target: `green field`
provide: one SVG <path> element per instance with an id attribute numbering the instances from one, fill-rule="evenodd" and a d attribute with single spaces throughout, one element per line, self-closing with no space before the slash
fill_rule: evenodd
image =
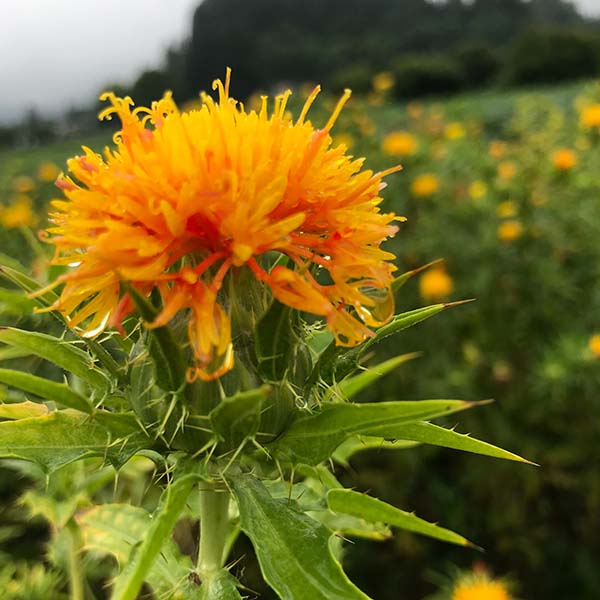
<path id="1" fill-rule="evenodd" d="M 397 302 L 401 310 L 434 302 L 476 298 L 476 302 L 455 308 L 386 345 L 377 358 L 418 350 L 424 355 L 388 375 L 366 394 L 365 400 L 440 398 L 496 399 L 495 404 L 462 418 L 461 430 L 515 452 L 541 465 L 537 468 L 429 448 L 361 452 L 348 470 L 339 469 L 338 478 L 361 489 L 379 489 L 382 499 L 458 531 L 486 549 L 485 555 L 403 535 L 380 546 L 363 540 L 349 547 L 345 554 L 349 572 L 372 598 L 417 600 L 435 592 L 436 574 L 452 572 L 452 564 L 465 569 L 482 560 L 492 572 L 511 577 L 521 598 L 594 600 L 600 592 L 600 538 L 600 453 L 598 441 L 600 414 L 600 122 L 593 124 L 593 107 L 600 109 L 600 82 L 584 82 L 567 86 L 512 92 L 492 91 L 403 106 L 395 104 L 384 96 L 352 100 L 335 127 L 333 141 L 349 144 L 351 154 L 367 157 L 367 164 L 382 169 L 401 162 L 403 171 L 388 178 L 385 207 L 409 218 L 388 248 L 398 256 L 399 273 L 444 258 L 405 287 Z M 43 281 L 49 249 L 40 244 L 32 232 L 45 225 L 47 202 L 61 193 L 40 176 L 40 166 L 51 163 L 61 170 L 83 143 L 98 151 L 111 140 L 105 133 L 82 140 L 71 140 L 45 147 L 0 153 L 0 252 L 31 266 L 34 275 Z M 0 555 L 14 560 L 43 561 L 43 517 L 28 526 L 21 511 L 13 520 L 21 528 L 16 545 L 10 531 L 0 537 Z M 0 325 L 28 322 L 27 305 L 16 307 L 0 297 Z M 7 498 L 12 485 L 10 467 L 3 470 L 0 487 Z M 317 125 L 326 118 L 318 107 L 312 117 Z M 257 579 L 248 583 L 253 590 L 265 585 Z M 249 577 L 255 575 L 256 567 L 248 566 Z"/>

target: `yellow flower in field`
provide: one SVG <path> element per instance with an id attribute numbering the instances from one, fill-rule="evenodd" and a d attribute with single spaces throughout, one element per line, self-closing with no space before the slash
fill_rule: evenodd
<path id="1" fill-rule="evenodd" d="M 497 232 L 498 238 L 502 241 L 509 242 L 513 241 L 517 239 L 521 236 L 523 231 L 523 227 L 520 221 L 516 220 L 507 220 L 499 225 Z"/>
<path id="2" fill-rule="evenodd" d="M 509 181 L 514 178 L 517 173 L 517 164 L 513 161 L 502 161 L 498 166 L 498 176 L 501 180 L 505 181 Z"/>
<path id="3" fill-rule="evenodd" d="M 419 289 L 421 297 L 426 301 L 442 301 L 448 298 L 454 288 L 454 284 L 453 280 L 444 268 L 433 268 L 425 272 L 421 277 L 419 283 Z"/>
<path id="4" fill-rule="evenodd" d="M 394 74 L 388 71 L 377 73 L 373 78 L 372 83 L 373 90 L 379 93 L 383 93 L 388 91 L 394 87 L 395 83 L 395 78 Z"/>
<path id="5" fill-rule="evenodd" d="M 596 333 L 589 338 L 588 345 L 589 349 L 596 358 L 600 358 L 600 333 Z"/>
<path id="6" fill-rule="evenodd" d="M 18 176 L 13 180 L 12 185 L 13 190 L 18 193 L 27 194 L 35 189 L 35 184 L 34 180 L 30 177 L 26 176 Z"/>
<path id="7" fill-rule="evenodd" d="M 32 207 L 32 201 L 30 197 L 24 194 L 20 194 L 13 198 L 11 203 L 5 207 L 0 207 L 0 222 L 6 229 L 10 229 L 20 227 L 30 227 L 36 225 L 37 219 Z"/>
<path id="8" fill-rule="evenodd" d="M 468 192 L 469 196 L 474 200 L 479 200 L 486 195 L 488 190 L 487 185 L 483 181 L 479 180 L 475 180 L 469 185 Z"/>
<path id="9" fill-rule="evenodd" d="M 501 141 L 497 140 L 490 141 L 488 152 L 491 157 L 495 159 L 500 159 L 505 156 L 507 150 L 507 146 L 506 142 Z"/>
<path id="10" fill-rule="evenodd" d="M 422 198 L 431 196 L 437 192 L 439 188 L 439 180 L 435 174 L 428 173 L 421 175 L 414 179 L 411 184 L 411 192 L 413 196 Z"/>
<path id="11" fill-rule="evenodd" d="M 577 155 L 572 149 L 563 148 L 554 152 L 552 156 L 552 161 L 554 166 L 557 170 L 566 171 L 570 170 L 577 165 Z"/>
<path id="12" fill-rule="evenodd" d="M 415 154 L 418 149 L 418 142 L 414 135 L 406 131 L 393 131 L 385 136 L 382 143 L 382 148 L 384 152 L 392 156 L 409 156 Z"/>
<path id="13" fill-rule="evenodd" d="M 462 123 L 458 122 L 451 122 L 446 125 L 444 129 L 444 134 L 447 140 L 454 140 L 462 138 L 466 136 L 466 130 Z"/>
<path id="14" fill-rule="evenodd" d="M 397 231 L 395 214 L 380 212 L 382 178 L 400 167 L 377 173 L 362 169 L 363 160 L 346 156 L 344 146 L 332 147 L 331 130 L 351 92 L 346 91 L 323 128 L 317 129 L 305 118 L 320 89 L 315 88 L 295 121 L 284 115 L 290 91 L 277 95 L 269 112 L 268 99 L 263 97 L 259 111 L 248 111 L 229 95 L 229 69 L 225 82 L 215 81 L 219 100 L 202 94 L 203 109 L 181 114 L 169 93 L 150 107 L 131 108 L 132 100 L 107 93 L 101 97 L 112 105 L 101 112 L 100 118 L 120 117 L 121 128 L 114 137 L 116 148 L 106 150 L 103 156 L 84 147 L 84 155 L 68 160 L 69 176 L 57 181 L 66 198 L 55 201 L 48 235 L 56 247 L 54 262 L 71 268 L 50 287 L 65 283 L 53 308 L 66 316 L 71 327 L 82 327 L 84 336 L 95 336 L 108 325 L 119 326 L 134 305 L 122 281 L 147 296 L 154 289 L 162 296 L 162 310 L 149 327 L 163 326 L 182 310 L 189 314 L 188 336 L 195 359 L 187 380 L 217 378 L 233 367 L 232 333 L 228 311 L 236 296 L 227 296 L 225 291 L 241 269 L 269 288 L 274 297 L 290 307 L 324 317 L 338 345 L 354 346 L 373 334 L 370 329 L 388 321 L 393 313 L 393 255 L 379 246 Z M 271 267 L 273 253 L 288 256 L 288 264 Z M 317 282 L 314 266 L 327 275 L 328 283 Z"/>
<path id="15" fill-rule="evenodd" d="M 485 578 L 479 578 L 472 581 L 465 581 L 461 582 L 454 588 L 452 600 L 512 600 L 506 587 L 502 582 L 498 581 L 489 580 Z"/>
<path id="16" fill-rule="evenodd" d="M 501 218 L 510 218 L 515 217 L 518 213 L 518 208 L 516 204 L 510 200 L 506 200 L 508 201 L 501 202 L 498 206 L 496 210 L 497 216 Z"/>
<path id="17" fill-rule="evenodd" d="M 38 171 L 38 178 L 45 182 L 54 182 L 60 173 L 60 169 L 55 163 L 51 162 L 44 162 L 39 166 Z"/>
<path id="18" fill-rule="evenodd" d="M 600 128 L 600 103 L 596 103 L 583 107 L 580 112 L 580 125 L 584 128 L 589 129 Z"/>

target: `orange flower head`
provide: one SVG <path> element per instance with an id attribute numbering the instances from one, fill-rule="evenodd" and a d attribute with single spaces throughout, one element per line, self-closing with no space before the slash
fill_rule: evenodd
<path id="1" fill-rule="evenodd" d="M 517 164 L 513 161 L 502 161 L 498 166 L 497 172 L 500 179 L 504 181 L 509 181 L 515 177 L 517 173 Z"/>
<path id="2" fill-rule="evenodd" d="M 316 128 L 305 118 L 320 89 L 315 87 L 295 122 L 285 111 L 290 91 L 276 97 L 271 111 L 264 96 L 259 111 L 249 110 L 229 96 L 230 70 L 224 82 L 215 81 L 218 101 L 203 93 L 201 109 L 180 113 L 169 92 L 149 108 L 132 108 L 133 100 L 106 93 L 101 98 L 110 102 L 99 118 L 119 117 L 122 129 L 113 137 L 117 148 L 105 150 L 103 156 L 83 147 L 84 153 L 67 161 L 71 176 L 61 176 L 57 182 L 66 198 L 55 201 L 48 234 L 56 249 L 54 262 L 71 268 L 52 285 L 65 284 L 54 307 L 67 317 L 71 327 L 81 327 L 83 335 L 94 336 L 110 325 L 118 327 L 134 307 L 124 282 L 146 295 L 157 288 L 163 301 L 161 311 L 149 327 L 165 326 L 182 309 L 189 313 L 188 334 L 196 363 L 188 370 L 188 380 L 217 378 L 233 367 L 233 349 L 229 310 L 234 299 L 225 293 L 224 281 L 244 268 L 270 289 L 275 298 L 290 307 L 324 317 L 338 345 L 354 346 L 373 334 L 370 329 L 388 321 L 394 311 L 390 288 L 395 267 L 389 262 L 394 256 L 380 247 L 383 241 L 395 234 L 397 216 L 380 210 L 382 178 L 400 167 L 377 173 L 362 168 L 363 160 L 346 155 L 344 145 L 332 146 L 330 131 L 351 92 L 346 91 L 323 128 Z M 287 259 L 270 269 L 277 254 Z"/>
<path id="3" fill-rule="evenodd" d="M 552 156 L 552 161 L 554 166 L 557 170 L 564 171 L 568 171 L 572 169 L 576 166 L 577 162 L 577 157 L 576 153 L 572 150 L 567 148 L 563 148 L 554 152 Z"/>
<path id="4" fill-rule="evenodd" d="M 44 162 L 39 166 L 38 171 L 38 177 L 41 181 L 46 182 L 54 182 L 60 174 L 60 169 L 55 163 L 51 162 Z"/>

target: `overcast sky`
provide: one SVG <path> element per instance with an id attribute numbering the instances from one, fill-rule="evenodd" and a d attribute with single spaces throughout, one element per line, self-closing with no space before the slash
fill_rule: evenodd
<path id="1" fill-rule="evenodd" d="M 60 112 L 70 106 L 88 102 L 107 84 L 121 81 L 125 83 L 131 82 L 143 69 L 159 65 L 167 47 L 189 35 L 192 12 L 200 0 L 0 0 L 2 11 L 0 21 L 0 122 L 13 120 L 29 108 L 35 107 L 44 111 Z M 600 0 L 577 0 L 577 5 L 589 14 L 600 15 Z"/>

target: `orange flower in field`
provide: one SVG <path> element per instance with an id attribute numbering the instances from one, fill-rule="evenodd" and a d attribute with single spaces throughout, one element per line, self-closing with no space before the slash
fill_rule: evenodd
<path id="1" fill-rule="evenodd" d="M 507 242 L 511 242 L 517 239 L 522 235 L 523 231 L 523 227 L 520 221 L 516 220 L 507 220 L 499 225 L 497 231 L 498 238 L 502 241 Z"/>
<path id="2" fill-rule="evenodd" d="M 10 204 L 5 207 L 0 207 L 0 224 L 9 229 L 20 227 L 31 227 L 37 223 L 37 218 L 33 210 L 31 198 L 23 193 L 14 197 Z"/>
<path id="3" fill-rule="evenodd" d="M 181 114 L 168 93 L 149 108 L 131 108 L 132 100 L 104 94 L 111 105 L 100 114 L 100 119 L 118 115 L 123 126 L 114 139 L 116 147 L 102 156 L 85 147 L 84 154 L 67 161 L 73 179 L 64 175 L 58 182 L 67 199 L 54 201 L 53 226 L 47 231 L 56 247 L 54 263 L 72 267 L 55 284 L 65 283 L 55 307 L 69 319 L 70 327 L 82 327 L 85 336 L 95 336 L 108 325 L 118 326 L 134 307 L 121 282 L 126 282 L 147 295 L 155 287 L 162 297 L 162 310 L 150 327 L 163 326 L 182 310 L 189 312 L 188 333 L 196 361 L 187 378 L 215 379 L 233 366 L 233 345 L 228 311 L 235 298 L 225 294 L 224 280 L 247 268 L 282 304 L 324 317 L 338 344 L 352 347 L 373 334 L 369 328 L 380 326 L 390 318 L 394 309 L 390 289 L 394 268 L 388 261 L 395 257 L 379 247 L 383 241 L 396 233 L 395 214 L 380 212 L 382 178 L 400 167 L 377 173 L 362 169 L 363 161 L 346 155 L 344 146 L 332 147 L 330 131 L 351 92 L 345 92 L 323 129 L 315 129 L 306 116 L 320 89 L 313 90 L 296 121 L 285 114 L 289 91 L 275 98 L 271 112 L 265 96 L 258 112 L 249 111 L 229 96 L 229 70 L 224 84 L 217 80 L 218 100 L 203 94 L 201 109 Z M 274 252 L 287 256 L 289 262 L 271 268 Z"/>
<path id="4" fill-rule="evenodd" d="M 498 176 L 501 180 L 505 181 L 509 181 L 514 178 L 517 173 L 517 166 L 515 162 L 511 161 L 502 161 L 498 166 Z"/>
<path id="5" fill-rule="evenodd" d="M 394 156 L 407 156 L 415 154 L 418 149 L 418 142 L 414 135 L 406 131 L 394 131 L 386 135 L 382 142 L 382 148 L 385 153 Z"/>
<path id="6" fill-rule="evenodd" d="M 490 157 L 495 159 L 499 159 L 503 157 L 507 151 L 507 143 L 499 140 L 494 140 L 490 142 L 488 153 L 489 152 Z"/>
<path id="7" fill-rule="evenodd" d="M 426 301 L 438 301 L 445 300 L 452 292 L 454 288 L 454 284 L 453 280 L 444 268 L 437 267 L 426 271 L 421 277 L 419 283 L 419 289 L 421 297 Z"/>
<path id="8" fill-rule="evenodd" d="M 39 166 L 38 171 L 38 178 L 45 182 L 54 182 L 59 175 L 60 174 L 60 170 L 58 166 L 52 162 L 44 162 Z"/>
<path id="9" fill-rule="evenodd" d="M 553 153 L 552 158 L 553 163 L 554 167 L 558 170 L 565 171 L 571 170 L 577 163 L 577 157 L 576 153 L 572 150 L 565 148 L 557 150 Z"/>
<path id="10" fill-rule="evenodd" d="M 582 109 L 580 113 L 580 124 L 583 128 L 590 129 L 600 128 L 600 103 L 596 103 L 587 106 Z"/>
<path id="11" fill-rule="evenodd" d="M 419 176 L 411 182 L 411 193 L 416 197 L 424 198 L 435 194 L 439 188 L 439 180 L 435 174 L 430 173 L 426 173 Z"/>
<path id="12" fill-rule="evenodd" d="M 595 358 L 600 358 L 600 334 L 596 333 L 589 338 L 588 345 L 589 349 Z"/>
<path id="13" fill-rule="evenodd" d="M 14 191 L 24 194 L 31 192 L 35 189 L 35 183 L 31 177 L 27 176 L 18 176 L 13 180 L 12 185 Z"/>

